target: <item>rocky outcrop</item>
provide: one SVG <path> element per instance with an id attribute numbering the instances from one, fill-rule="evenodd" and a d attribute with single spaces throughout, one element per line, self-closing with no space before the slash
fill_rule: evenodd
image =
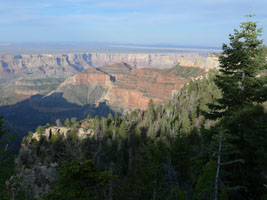
<path id="1" fill-rule="evenodd" d="M 177 75 L 176 77 L 175 70 L 171 70 L 149 69 L 134 69 L 130 75 L 122 77 L 116 81 L 106 95 L 105 98 L 108 104 L 109 105 L 117 110 L 134 109 L 146 109 L 147 106 L 150 99 L 153 99 L 154 103 L 157 104 L 162 103 L 170 98 L 172 91 L 178 89 L 185 83 L 190 80 Z M 201 70 L 197 72 L 201 74 Z"/>
<path id="2" fill-rule="evenodd" d="M 28 199 L 41 199 L 42 196 L 49 193 L 53 191 L 52 185 L 56 178 L 57 172 L 56 174 L 58 163 L 51 163 L 47 166 L 48 165 L 43 165 L 40 161 L 39 163 L 35 163 L 29 168 L 23 165 L 21 167 L 17 167 L 17 171 L 16 175 L 11 177 L 10 180 L 6 182 L 6 186 L 11 190 L 14 197 L 13 199 L 19 199 L 21 195 L 17 195 L 21 192 L 24 193 L 25 197 Z M 31 150 L 26 148 L 22 149 L 21 150 L 20 155 L 25 155 L 25 154 L 29 155 L 31 154 Z M 20 164 L 21 160 L 19 162 L 17 158 L 16 163 L 16 164 Z"/>
<path id="3" fill-rule="evenodd" d="M 41 77 L 49 77 L 58 78 L 67 77 L 83 70 L 86 66 L 83 62 L 83 68 L 80 63 L 75 63 L 74 61 L 70 61 L 69 55 L 53 55 L 47 54 L 45 55 L 26 55 L 12 56 L 10 55 L 0 56 L 0 74 L 1 78 L 6 79 L 14 78 L 19 77 L 32 76 L 40 78 Z"/>
<path id="4" fill-rule="evenodd" d="M 52 127 L 44 128 L 44 132 L 36 132 L 24 138 L 22 142 L 19 154 L 15 161 L 16 174 L 9 179 L 6 183 L 6 187 L 10 190 L 13 196 L 13 199 L 22 199 L 21 194 L 24 194 L 26 199 L 41 199 L 42 196 L 49 193 L 53 191 L 53 184 L 57 176 L 58 161 L 60 160 L 60 152 L 57 148 L 56 142 L 61 142 L 60 146 L 64 147 L 64 142 L 65 140 L 67 145 L 68 143 L 66 139 L 71 135 L 71 129 L 66 127 L 58 127 L 54 126 Z M 81 127 L 77 127 L 74 132 L 78 139 L 76 142 L 77 146 L 78 144 L 86 139 L 94 136 L 94 133 L 92 129 Z M 53 135 L 56 138 L 52 139 Z M 73 149 L 68 149 L 71 151 Z"/>
<path id="5" fill-rule="evenodd" d="M 217 57 L 213 56 L 204 57 L 197 53 L 173 53 L 143 54 L 126 54 L 106 53 L 95 53 L 91 54 L 92 62 L 91 62 L 93 66 L 101 66 L 108 65 L 115 62 L 123 62 L 128 64 L 137 68 L 170 68 L 178 64 L 182 66 L 187 66 L 204 68 L 208 67 L 209 68 L 214 68 L 218 67 L 218 59 L 216 63 Z M 215 62 L 211 62 L 211 60 L 214 61 Z"/>
<path id="6" fill-rule="evenodd" d="M 188 66 L 197 67 L 205 69 L 205 71 L 207 71 L 211 69 L 218 69 L 219 67 L 219 61 L 217 56 L 213 55 L 207 56 L 209 57 L 204 58 L 200 56 L 197 56 L 193 57 L 188 55 L 180 58 L 178 62 L 180 66 Z"/>
<path id="7" fill-rule="evenodd" d="M 65 138 L 69 137 L 71 133 L 71 129 L 66 127 L 62 127 L 52 126 L 53 127 L 46 128 L 43 134 L 37 133 L 37 132 L 32 135 L 32 139 L 34 139 L 39 142 L 42 136 L 45 140 L 50 141 L 53 136 L 58 135 L 64 139 Z M 93 130 L 91 129 L 86 129 L 82 127 L 80 127 L 77 131 L 77 137 L 82 140 L 85 139 L 89 138 L 89 137 L 93 136 Z"/>
<path id="8" fill-rule="evenodd" d="M 109 106 L 118 111 L 121 111 L 127 109 L 145 109 L 147 106 L 150 99 L 152 99 L 156 104 L 164 102 L 172 95 L 172 91 L 180 88 L 185 83 L 189 81 L 193 77 L 205 74 L 204 69 L 198 68 L 177 66 L 170 69 L 160 69 L 152 68 L 132 69 L 127 63 L 118 63 L 110 66 L 106 66 L 93 69 L 88 69 L 65 80 L 55 92 L 62 93 L 64 98 L 73 103 L 84 105 L 89 103 L 97 104 L 100 102 L 105 101 Z"/>

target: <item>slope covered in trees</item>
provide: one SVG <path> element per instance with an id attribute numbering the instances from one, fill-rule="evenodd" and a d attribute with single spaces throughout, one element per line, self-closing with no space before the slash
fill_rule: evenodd
<path id="1" fill-rule="evenodd" d="M 214 98 L 218 98 L 220 94 L 217 88 L 213 83 L 214 73 L 210 72 L 210 77 L 191 81 L 188 85 L 184 86 L 170 101 L 163 105 L 155 106 L 151 100 L 147 111 L 135 111 L 122 116 L 115 114 L 114 118 L 111 114 L 108 118 L 88 118 L 82 121 L 78 122 L 74 120 L 66 120 L 64 124 L 66 128 L 70 128 L 71 134 L 66 138 L 56 134 L 50 138 L 45 138 L 45 131 L 40 127 L 37 131 L 41 138 L 38 142 L 30 135 L 23 140 L 23 145 L 30 149 L 27 154 L 22 151 L 18 158 L 18 166 L 27 166 L 30 168 L 38 163 L 49 166 L 52 163 L 62 163 L 60 170 L 60 174 L 67 173 L 61 170 L 70 170 L 65 163 L 68 163 L 75 168 L 88 167 L 82 164 L 91 161 L 97 165 L 97 170 L 106 171 L 106 175 L 109 181 L 100 188 L 100 193 L 95 191 L 96 199 L 104 199 L 110 197 L 114 199 L 172 199 L 176 195 L 192 197 L 197 178 L 201 172 L 201 167 L 203 164 L 201 160 L 201 139 L 199 132 L 201 128 L 210 126 L 211 122 L 206 121 L 200 111 L 202 109 L 209 109 L 205 105 L 212 102 Z M 65 181 L 55 181 L 56 192 L 47 197 L 48 199 L 57 198 L 58 194 L 66 193 L 69 189 L 61 185 Z M 80 140 L 77 134 L 82 126 L 86 130 L 93 130 L 88 139 Z M 34 196 L 35 183 L 29 187 L 23 183 L 21 187 L 25 194 L 32 194 L 29 196 Z M 79 180 L 88 179 L 87 174 L 79 173 L 80 178 Z M 43 181 L 38 176 L 35 182 L 42 183 Z M 73 181 L 73 189 L 77 187 Z M 80 161 L 74 164 L 72 160 Z M 64 174 L 58 179 L 64 179 Z M 66 183 L 72 180 L 65 179 Z M 99 179 L 96 177 L 90 177 L 93 179 Z M 78 180 L 77 184 L 81 184 Z M 92 195 L 91 191 L 88 194 Z"/>

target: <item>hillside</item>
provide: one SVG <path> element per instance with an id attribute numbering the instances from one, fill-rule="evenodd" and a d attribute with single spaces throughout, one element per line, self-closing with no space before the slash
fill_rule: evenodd
<path id="1" fill-rule="evenodd" d="M 170 100 L 157 106 L 151 100 L 146 111 L 137 110 L 127 113 L 121 116 L 109 114 L 107 118 L 88 117 L 80 121 L 66 119 L 65 124 L 40 126 L 33 132 L 23 139 L 19 155 L 15 160 L 16 174 L 6 182 L 8 189 L 13 191 L 14 197 L 23 197 L 23 195 L 29 199 L 53 199 L 66 198 L 73 196 L 80 198 L 113 199 L 156 199 L 160 200 L 181 199 L 197 199 L 204 200 L 213 198 L 214 183 L 217 167 L 216 163 L 219 143 L 218 134 L 222 127 L 222 123 L 207 119 L 203 113 L 208 113 L 212 111 L 208 105 L 213 104 L 215 100 L 223 96 L 214 82 L 216 72 L 211 72 L 206 76 L 192 80 L 175 93 Z M 223 138 L 222 163 L 222 169 L 221 180 L 225 180 L 225 185 L 220 186 L 219 194 L 225 200 L 229 197 L 244 197 L 243 188 L 233 191 L 227 189 L 237 182 L 248 188 L 251 195 L 259 195 L 266 194 L 266 189 L 260 185 L 254 186 L 252 182 L 246 182 L 240 179 L 248 179 L 261 176 L 260 171 L 249 164 L 229 161 L 227 156 L 237 155 L 249 161 L 266 170 L 265 162 L 259 156 L 265 156 L 267 151 L 266 140 L 260 139 L 266 137 L 266 112 L 260 105 L 240 111 L 241 115 L 227 121 Z M 255 152 L 253 146 L 243 150 L 243 143 L 235 143 L 240 136 L 231 137 L 229 131 L 236 131 L 236 122 L 242 126 L 237 128 L 246 136 L 246 145 L 253 145 L 255 140 L 257 140 L 261 150 Z M 256 173 L 251 176 L 235 171 L 240 169 L 248 173 L 253 169 Z M 251 184 L 256 190 L 250 188 Z M 250 155 L 256 155 L 251 159 Z M 260 137 L 255 138 L 253 134 Z"/>
<path id="2" fill-rule="evenodd" d="M 39 125 L 43 125 L 47 123 L 54 123 L 59 118 L 62 122 L 68 117 L 75 117 L 80 120 L 89 114 L 92 116 L 107 116 L 109 112 L 116 111 L 122 112 L 127 110 L 142 109 L 146 109 L 150 99 L 153 99 L 156 105 L 164 102 L 172 96 L 174 90 L 179 89 L 183 84 L 188 82 L 193 78 L 205 74 L 204 70 L 199 68 L 175 66 L 169 69 L 134 69 L 126 63 L 117 63 L 112 65 L 95 68 L 89 68 L 75 75 L 65 79 L 54 78 L 38 79 L 23 79 L 15 82 L 15 86 L 11 88 L 8 84 L 3 91 L 2 101 L 20 101 L 12 105 L 0 106 L 0 113 L 8 123 L 13 130 L 19 129 L 22 134 L 16 138 L 19 139 L 29 131 L 34 129 Z"/>
<path id="3" fill-rule="evenodd" d="M 146 111 L 135 111 L 119 117 L 110 115 L 106 118 L 92 118 L 88 117 L 79 122 L 66 120 L 63 126 L 59 127 L 49 125 L 44 127 L 38 127 L 35 133 L 31 133 L 23 139 L 20 153 L 16 160 L 17 172 L 16 177 L 12 177 L 8 183 L 9 188 L 16 187 L 15 194 L 22 192 L 30 198 L 38 199 L 42 196 L 53 191 L 58 168 L 65 161 L 91 159 L 95 162 L 101 171 L 108 169 L 114 177 L 108 184 L 112 189 L 111 195 L 115 199 L 150 199 L 153 194 L 154 188 L 157 192 L 157 199 L 161 199 L 166 196 L 172 199 L 172 195 L 177 195 L 173 188 L 178 187 L 181 192 L 189 195 L 193 189 L 194 181 L 201 171 L 196 165 L 201 157 L 199 145 L 201 141 L 198 135 L 201 127 L 210 126 L 210 122 L 206 121 L 198 109 L 207 109 L 206 104 L 211 102 L 220 95 L 218 89 L 212 81 L 215 74 L 210 73 L 210 77 L 191 81 L 174 95 L 168 102 L 155 106 L 151 101 Z M 105 185 L 97 189 L 106 190 Z M 153 184 L 156 179 L 158 184 Z M 16 182 L 18 177 L 20 181 Z M 142 183 L 142 187 L 138 186 Z"/>

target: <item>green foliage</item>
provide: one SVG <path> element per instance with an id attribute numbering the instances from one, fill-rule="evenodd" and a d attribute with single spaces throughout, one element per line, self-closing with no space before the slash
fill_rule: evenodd
<path id="1" fill-rule="evenodd" d="M 179 187 L 175 186 L 171 189 L 169 196 L 165 199 L 168 200 L 174 200 L 172 199 L 184 200 L 188 199 L 186 196 L 186 195 Z"/>
<path id="2" fill-rule="evenodd" d="M 54 184 L 55 190 L 52 194 L 47 195 L 44 199 L 50 199 L 48 200 L 58 199 L 71 200 L 75 199 L 80 200 L 100 200 L 104 199 L 106 190 L 109 182 L 114 178 L 109 171 L 101 172 L 94 163 L 90 160 L 83 160 L 81 161 L 75 160 L 68 162 L 63 162 L 60 167 L 58 171 L 58 177 Z"/>
<path id="3" fill-rule="evenodd" d="M 8 148 L 8 142 L 12 139 L 13 139 L 11 135 L 7 137 L 6 136 L 7 132 L 8 133 L 4 126 L 3 119 L 0 115 L 0 199 L 3 200 L 1 199 L 5 200 L 10 199 L 8 191 L 6 189 L 5 185 L 5 181 L 10 177 L 13 172 L 14 167 L 12 161 L 13 163 L 13 157 L 14 157 Z"/>
<path id="4" fill-rule="evenodd" d="M 50 139 L 51 145 L 52 143 L 52 149 L 53 147 L 54 151 L 59 152 L 62 150 L 62 145 L 63 147 L 62 140 L 62 136 L 58 133 L 53 135 L 52 135 Z"/>
<path id="5" fill-rule="evenodd" d="M 7 131 L 5 130 L 3 120 L 2 121 L 3 117 L 1 115 L 0 118 L 0 139 L 2 139 L 5 133 L 6 135 Z"/>
<path id="6" fill-rule="evenodd" d="M 267 191 L 264 187 L 267 182 L 265 175 L 267 171 L 266 167 L 267 143 L 266 137 L 267 132 L 266 123 L 267 116 L 261 104 L 267 100 L 267 77 L 265 72 L 267 68 L 266 60 L 262 45 L 263 41 L 258 39 L 262 29 L 258 29 L 256 22 L 251 21 L 252 15 L 248 15 L 248 20 L 240 25 L 240 31 L 234 29 L 234 34 L 229 36 L 230 42 L 229 46 L 223 44 L 223 52 L 220 58 L 220 74 L 216 76 L 215 83 L 222 92 L 222 97 L 215 102 L 209 105 L 210 110 L 206 116 L 211 119 L 218 119 L 219 121 L 210 131 L 210 138 L 209 136 L 210 159 L 215 159 L 221 162 L 217 165 L 217 170 L 221 168 L 218 172 L 220 184 L 217 182 L 214 187 L 218 187 L 221 192 L 221 198 L 240 199 L 260 199 Z M 220 132 L 223 132 L 222 137 L 218 140 Z M 221 143 L 221 152 L 217 150 Z M 216 157 L 211 156 L 216 152 Z M 218 195 L 214 197 L 218 200 Z"/>
<path id="7" fill-rule="evenodd" d="M 236 112 L 232 119 L 225 122 L 225 127 L 229 130 L 230 134 L 235 135 L 235 137 L 229 138 L 227 142 L 235 146 L 236 150 L 232 154 L 228 156 L 229 161 L 231 157 L 232 158 L 241 159 L 245 162 L 237 163 L 233 164 L 229 166 L 225 166 L 225 170 L 231 170 L 231 173 L 224 178 L 231 181 L 230 187 L 241 186 L 241 191 L 232 194 L 238 198 L 243 198 L 247 197 L 260 199 L 261 195 L 267 194 L 267 190 L 264 186 L 267 182 L 266 178 L 261 174 L 267 172 L 267 143 L 266 139 L 267 129 L 266 118 L 267 120 L 267 114 L 264 110 L 262 106 L 258 105 L 247 106 L 243 108 Z"/>
<path id="8" fill-rule="evenodd" d="M 150 124 L 152 124 L 152 121 L 153 123 L 156 118 L 156 115 L 154 103 L 152 99 L 151 98 L 148 104 L 148 111 Z"/>
<path id="9" fill-rule="evenodd" d="M 266 58 L 267 56 L 267 47 L 265 45 L 261 48 L 263 48 L 263 51 Z"/>
<path id="10" fill-rule="evenodd" d="M 266 70 L 267 68 L 266 61 L 262 46 L 263 41 L 258 39 L 261 34 L 262 29 L 257 29 L 257 23 L 252 21 L 251 22 L 252 15 L 248 15 L 248 21 L 240 24 L 240 31 L 234 29 L 234 34 L 229 36 L 230 42 L 229 46 L 225 44 L 223 46 L 223 52 L 219 59 L 220 59 L 220 74 L 216 76 L 215 82 L 222 92 L 222 98 L 218 99 L 218 105 L 210 107 L 215 108 L 214 117 L 230 117 L 241 107 L 255 103 L 261 103 L 267 101 L 267 84 L 266 86 L 267 76 L 260 75 L 261 70 Z M 218 112 L 219 109 L 222 112 Z"/>
<path id="11" fill-rule="evenodd" d="M 191 76 L 196 75 L 198 71 L 199 73 L 200 69 L 196 67 L 183 67 L 179 65 L 174 66 L 176 67 L 171 68 L 164 73 L 167 74 L 173 71 L 177 72 L 176 73 L 176 76 L 181 76 L 179 77 L 187 78 Z"/>
<path id="12" fill-rule="evenodd" d="M 71 127 L 71 124 L 69 119 L 67 117 L 64 122 L 64 126 L 67 127 Z"/>
<path id="13" fill-rule="evenodd" d="M 198 177 L 196 187 L 195 194 L 195 198 L 196 200 L 200 200 L 213 199 L 214 183 L 216 171 L 217 166 L 215 162 L 214 161 L 210 161 L 207 165 L 203 167 L 203 173 Z"/>
<path id="14" fill-rule="evenodd" d="M 45 130 L 43 126 L 38 126 L 36 130 L 37 134 L 41 136 L 42 135 L 43 135 Z"/>

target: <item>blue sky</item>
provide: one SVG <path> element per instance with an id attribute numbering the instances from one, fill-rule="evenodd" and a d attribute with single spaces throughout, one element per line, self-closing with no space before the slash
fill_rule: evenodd
<path id="1" fill-rule="evenodd" d="M 159 0 L 0 0 L 0 42 L 65 42 L 69 41 L 76 42 L 108 42 L 123 43 L 146 44 L 162 44 L 212 46 L 221 46 L 222 42 L 227 42 L 229 33 L 233 33 L 233 29 L 239 27 L 240 22 L 245 20 L 244 15 L 248 13 L 251 9 L 256 15 L 255 19 L 264 30 L 262 37 L 267 44 L 267 0 Z"/>

